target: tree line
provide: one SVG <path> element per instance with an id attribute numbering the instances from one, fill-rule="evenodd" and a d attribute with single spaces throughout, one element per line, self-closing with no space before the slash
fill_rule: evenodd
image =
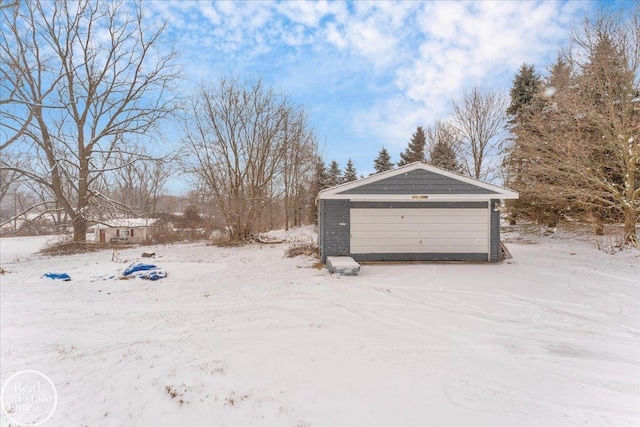
<path id="1" fill-rule="evenodd" d="M 518 218 L 552 226 L 562 221 L 586 221 L 593 224 L 597 234 L 603 234 L 605 223 L 624 224 L 624 242 L 638 246 L 636 227 L 640 218 L 640 5 L 629 15 L 603 13 L 594 19 L 586 19 L 581 27 L 573 28 L 567 49 L 558 52 L 556 60 L 543 77 L 532 64 L 523 64 L 515 76 L 508 97 L 477 87 L 464 91 L 460 97 L 452 100 L 453 114 L 449 120 L 440 120 L 425 129 L 419 126 L 395 165 L 385 146 L 380 150 L 372 165 L 377 173 L 417 161 L 422 161 L 447 170 L 485 181 L 495 181 L 520 192 L 520 199 L 508 203 L 511 221 L 515 223 Z"/>
<path id="2" fill-rule="evenodd" d="M 508 139 L 506 110 L 508 102 L 502 93 L 477 86 L 464 91 L 460 97 L 452 99 L 453 116 L 448 120 L 437 120 L 425 130 L 422 126 L 418 126 L 404 151 L 399 154 L 400 160 L 394 164 L 387 149 L 383 146 L 374 160 L 373 167 L 376 173 L 387 171 L 397 166 L 402 166 L 415 162 L 425 162 L 437 167 L 484 181 L 496 181 L 501 179 L 501 168 L 500 155 Z"/>
<path id="3" fill-rule="evenodd" d="M 404 151 L 399 154 L 400 160 L 394 164 L 386 147 L 382 147 L 373 163 L 375 174 L 415 162 L 425 162 L 450 171 L 482 180 L 494 181 L 499 178 L 500 172 L 499 154 L 506 142 L 507 102 L 504 96 L 497 92 L 476 86 L 466 91 L 458 98 L 452 100 L 454 114 L 451 120 L 438 120 L 425 130 L 422 126 L 418 126 Z M 355 180 L 358 176 L 350 158 L 343 173 L 334 159 L 327 168 L 321 159 L 317 169 L 317 174 L 320 178 L 320 189 Z"/>
<path id="4" fill-rule="evenodd" d="M 196 199 L 212 207 L 211 214 L 220 217 L 231 238 L 246 239 L 258 229 L 305 224 L 315 219 L 315 199 L 319 190 L 359 179 L 351 158 L 343 171 L 334 159 L 327 167 L 321 155 L 305 108 L 292 102 L 287 95 L 258 81 L 226 77 L 202 83 L 195 93 L 185 96 L 177 91 L 181 76 L 177 54 L 161 45 L 164 26 L 145 23 L 141 2 L 109 2 L 94 0 L 71 1 L 36 1 L 12 3 L 0 8 L 0 201 L 13 200 L 13 213 L 47 215 L 72 224 L 74 240 L 84 241 L 89 223 L 122 214 L 149 216 L 160 210 L 158 204 L 168 179 L 179 170 L 191 177 Z M 629 16 L 603 15 L 573 30 L 569 48 L 562 51 L 545 76 L 526 63 L 515 76 L 509 97 L 475 85 L 452 100 L 452 117 L 415 130 L 396 164 L 383 146 L 372 164 L 376 173 L 419 161 L 484 181 L 502 183 L 520 192 L 521 198 L 509 206 L 512 220 L 524 218 L 552 225 L 566 219 L 592 220 L 600 231 L 607 222 L 624 222 L 626 241 L 637 244 L 636 231 L 640 198 L 638 117 L 640 98 L 638 71 L 640 29 L 637 6 Z M 182 148 L 174 154 L 158 154 L 153 144 L 162 138 L 163 122 L 176 122 Z M 26 190 L 30 199 L 17 197 Z"/>
<path id="5" fill-rule="evenodd" d="M 304 109 L 262 83 L 223 78 L 216 83 L 203 83 L 193 96 L 180 96 L 178 90 L 181 75 L 176 54 L 161 44 L 164 25 L 147 24 L 141 2 L 83 0 L 76 2 L 35 0 L 8 4 L 0 8 L 0 196 L 4 202 L 13 196 L 13 217 L 54 216 L 61 223 L 71 223 L 74 241 L 84 241 L 89 224 L 120 215 L 150 216 L 159 213 L 157 204 L 168 178 L 178 170 L 190 175 L 197 191 L 215 196 L 206 200 L 215 204 L 215 215 L 221 215 L 231 239 L 245 239 L 259 227 L 274 224 L 276 212 L 286 227 L 307 222 L 316 196 L 309 192 L 318 148 Z M 180 152 L 157 154 L 153 143 L 163 139 L 161 126 L 169 120 L 180 125 L 183 137 Z"/>

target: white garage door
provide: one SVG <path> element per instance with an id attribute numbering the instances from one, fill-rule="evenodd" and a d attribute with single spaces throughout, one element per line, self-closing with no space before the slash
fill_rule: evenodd
<path id="1" fill-rule="evenodd" d="M 490 217 L 488 209 L 392 208 L 355 208 L 350 210 L 350 251 L 355 254 L 378 253 L 489 253 L 489 223 Z"/>

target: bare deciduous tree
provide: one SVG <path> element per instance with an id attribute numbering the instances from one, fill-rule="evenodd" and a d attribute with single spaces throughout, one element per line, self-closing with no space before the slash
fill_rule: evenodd
<path id="1" fill-rule="evenodd" d="M 194 160 L 189 170 L 205 184 L 215 196 L 226 220 L 232 239 L 247 239 L 252 233 L 264 210 L 283 194 L 284 187 L 292 184 L 292 167 L 296 162 L 294 154 L 302 142 L 309 142 L 309 132 L 299 110 L 291 106 L 286 98 L 267 88 L 259 81 L 254 84 L 242 83 L 235 79 L 222 79 L 214 86 L 202 86 L 198 94 L 191 101 L 188 115 L 184 123 L 185 143 Z M 288 175 L 283 183 L 283 172 L 286 168 Z"/>
<path id="2" fill-rule="evenodd" d="M 291 225 L 298 226 L 302 225 L 303 219 L 309 216 L 308 210 L 313 209 L 315 196 L 311 194 L 309 190 L 312 184 L 317 148 L 317 144 L 313 134 L 310 129 L 307 116 L 304 111 L 294 111 L 293 117 L 288 117 L 285 130 L 286 154 L 283 159 L 282 178 L 283 182 L 284 214 L 284 226 L 287 231 Z"/>
<path id="3" fill-rule="evenodd" d="M 110 177 L 106 192 L 111 200 L 116 200 L 139 216 L 145 217 L 157 212 L 159 199 L 163 192 L 165 186 L 172 174 L 169 166 L 176 163 L 174 155 L 159 159 L 149 154 L 144 147 L 139 147 L 135 152 L 127 153 L 120 152 L 115 154 L 113 158 L 115 164 L 119 165 L 113 172 Z"/>
<path id="4" fill-rule="evenodd" d="M 17 170 L 11 170 L 7 168 L 11 164 L 11 160 L 7 158 L 6 153 L 0 151 L 0 204 L 2 201 L 9 192 L 10 190 L 17 182 L 20 179 L 21 175 Z"/>
<path id="5" fill-rule="evenodd" d="M 505 136 L 506 114 L 507 103 L 506 99 L 502 94 L 477 87 L 464 91 L 461 97 L 452 101 L 454 113 L 454 120 L 460 136 L 459 155 L 465 173 L 473 178 L 490 181 L 494 179 L 500 163 L 498 157 Z"/>
<path id="6" fill-rule="evenodd" d="M 36 0 L 23 2 L 0 11 L 0 91 L 2 95 L 0 147 L 11 152 L 13 158 L 20 160 L 30 159 L 22 166 L 17 163 L 1 166 L 6 170 L 16 171 L 45 190 L 50 204 L 62 208 L 72 220 L 75 241 L 84 241 L 93 201 L 106 197 L 96 187 L 106 173 L 118 167 L 111 164 L 112 155 L 117 152 L 136 152 L 129 148 L 136 143 L 130 135 L 147 135 L 174 110 L 171 94 L 172 83 L 177 76 L 173 52 L 164 55 L 156 50 L 163 28 L 149 28 L 145 26 L 140 3 L 91 0 L 46 2 Z"/>

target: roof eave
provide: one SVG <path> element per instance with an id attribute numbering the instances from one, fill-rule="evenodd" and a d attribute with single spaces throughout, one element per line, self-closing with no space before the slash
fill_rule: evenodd
<path id="1" fill-rule="evenodd" d="M 499 196 L 490 198 L 509 199 L 518 199 L 518 193 L 503 187 L 498 186 L 452 172 L 421 162 L 416 162 L 391 170 L 379 173 L 351 182 L 342 184 L 320 191 L 318 195 L 318 200 L 333 198 L 328 196 L 343 193 L 352 189 L 369 184 L 398 175 L 416 170 L 424 170 L 439 174 L 463 182 L 494 192 L 491 194 Z M 337 199 L 349 199 L 351 195 L 344 195 L 347 197 L 340 197 Z"/>
<path id="2" fill-rule="evenodd" d="M 388 201 L 417 202 L 440 201 L 488 201 L 493 199 L 506 200 L 520 198 L 517 192 L 505 192 L 503 193 L 477 194 L 326 194 L 319 197 L 320 200 L 340 200 L 363 201 Z"/>

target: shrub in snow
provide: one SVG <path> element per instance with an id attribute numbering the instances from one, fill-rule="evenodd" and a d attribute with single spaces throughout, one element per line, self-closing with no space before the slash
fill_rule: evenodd
<path id="1" fill-rule="evenodd" d="M 285 253 L 285 257 L 291 258 L 299 256 L 308 256 L 318 258 L 319 256 L 319 251 L 318 246 L 312 236 L 297 236 L 292 243 Z"/>

